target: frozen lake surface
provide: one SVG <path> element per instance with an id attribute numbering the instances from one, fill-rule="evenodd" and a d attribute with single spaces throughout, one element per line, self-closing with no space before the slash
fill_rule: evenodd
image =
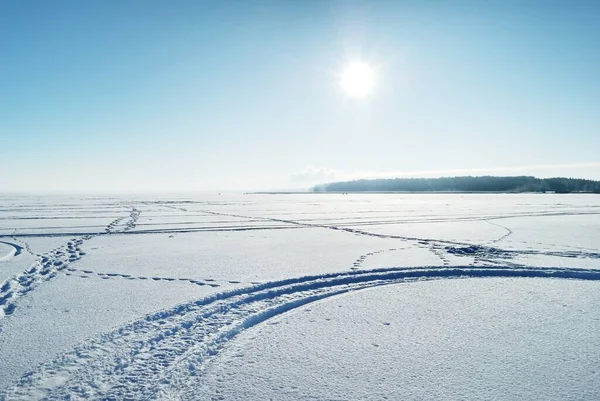
<path id="1" fill-rule="evenodd" d="M 0 399 L 15 400 L 47 399 L 373 399 L 449 399 L 600 400 L 600 195 L 517 194 L 296 194 L 292 195 L 214 194 L 190 196 L 102 197 L 0 195 Z"/>

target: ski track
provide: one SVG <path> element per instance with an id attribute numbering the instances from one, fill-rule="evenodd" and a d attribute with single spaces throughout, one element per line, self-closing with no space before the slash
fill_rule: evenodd
<path id="1" fill-rule="evenodd" d="M 496 226 L 505 230 L 506 232 L 505 234 L 496 239 L 491 241 L 492 243 L 496 243 L 501 241 L 513 234 L 513 231 L 507 227 L 497 223 L 493 222 L 490 220 L 485 220 L 487 223 Z"/>
<path id="2" fill-rule="evenodd" d="M 466 242 L 443 240 L 375 233 L 367 231 L 333 225 L 316 224 L 266 217 L 253 217 L 236 214 L 221 213 L 207 210 L 203 210 L 200 212 L 214 215 L 241 218 L 259 218 L 263 220 L 290 224 L 307 228 L 319 228 L 340 231 L 358 235 L 389 239 L 396 239 L 410 242 L 422 247 L 428 247 L 432 252 L 440 257 L 445 262 L 450 262 L 444 257 L 444 252 L 450 253 L 460 256 L 474 256 L 480 258 L 495 258 L 499 257 L 503 259 L 509 258 L 518 255 L 540 255 L 573 258 L 579 258 L 600 259 L 600 253 L 596 252 L 566 251 L 511 250 L 505 250 L 493 247 L 476 245 Z"/>
<path id="3" fill-rule="evenodd" d="M 172 205 L 175 203 L 176 204 L 180 202 L 161 201 L 157 201 L 155 202 L 143 202 L 144 204 L 153 206 L 158 205 L 158 206 L 173 210 L 188 212 L 188 210 L 184 208 L 177 206 Z"/>
<path id="4" fill-rule="evenodd" d="M 310 303 L 347 292 L 378 286 L 427 280 L 498 277 L 600 280 L 600 271 L 585 269 L 506 267 L 485 268 L 468 266 L 431 266 L 415 268 L 393 268 L 359 271 L 294 278 L 230 290 L 149 315 L 93 339 L 26 374 L 12 387 L 6 390 L 1 399 L 20 400 L 46 399 L 53 400 L 64 399 L 143 400 L 160 398 L 172 390 L 185 391 L 186 385 L 193 385 L 194 376 L 201 376 L 208 363 L 217 356 L 222 348 L 239 333 L 273 317 Z"/>
<path id="5" fill-rule="evenodd" d="M 96 236 L 114 234 L 122 232 L 126 232 L 134 228 L 141 212 L 133 206 L 129 215 L 117 218 L 107 226 L 103 233 L 86 234 L 77 238 L 70 239 L 67 243 L 44 254 L 39 256 L 39 258 L 29 269 L 13 278 L 6 280 L 0 286 L 0 319 L 13 314 L 17 306 L 17 300 L 31 291 L 43 283 L 57 277 L 58 273 L 68 268 L 70 263 L 80 260 L 85 253 L 80 246 L 86 241 Z M 9 244 L 20 249 L 24 248 L 14 244 Z M 33 254 L 28 246 L 29 253 Z M 18 236 L 15 233 L 13 237 Z"/>

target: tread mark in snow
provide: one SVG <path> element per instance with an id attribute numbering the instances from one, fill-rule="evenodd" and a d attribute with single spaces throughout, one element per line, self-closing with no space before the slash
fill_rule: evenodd
<path id="1" fill-rule="evenodd" d="M 7 260 L 9 260 L 21 254 L 23 250 L 23 249 L 27 249 L 24 247 L 12 242 L 2 241 L 0 241 L 0 243 L 7 245 L 13 248 L 9 254 L 5 257 L 0 258 L 0 262 Z"/>
<path id="2" fill-rule="evenodd" d="M 600 280 L 600 270 L 556 268 L 500 267 L 486 268 L 467 266 L 433 266 L 414 268 L 393 268 L 359 271 L 294 278 L 226 291 L 149 315 L 91 340 L 24 375 L 16 385 L 6 391 L 5 397 L 12 400 L 40 398 L 49 399 L 68 399 L 81 397 L 87 399 L 128 399 L 135 400 L 160 398 L 164 391 L 173 388 L 182 389 L 200 375 L 208 362 L 218 355 L 223 346 L 241 332 L 273 317 L 315 301 L 340 294 L 377 286 L 427 280 L 490 277 L 549 278 L 562 279 Z"/>

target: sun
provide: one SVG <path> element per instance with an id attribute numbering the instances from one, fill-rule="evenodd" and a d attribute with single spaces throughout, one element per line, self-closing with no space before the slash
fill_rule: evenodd
<path id="1" fill-rule="evenodd" d="M 341 75 L 340 84 L 342 88 L 348 96 L 359 98 L 362 98 L 368 95 L 373 90 L 375 82 L 375 75 L 373 69 L 368 64 L 361 62 L 353 62 L 349 64 Z"/>

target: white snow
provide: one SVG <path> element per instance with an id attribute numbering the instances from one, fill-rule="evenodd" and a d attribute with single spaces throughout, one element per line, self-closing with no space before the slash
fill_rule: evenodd
<path id="1" fill-rule="evenodd" d="M 173 386 L 171 398 L 244 400 L 251 399 L 303 400 L 312 399 L 410 400 L 498 399 L 513 400 L 595 400 L 600 398 L 598 362 L 600 315 L 600 282 L 589 282 L 507 278 L 503 279 L 453 280 L 400 284 L 350 293 L 320 301 L 272 319 L 241 334 L 208 368 L 204 375 L 188 382 L 185 387 Z"/>
<path id="2" fill-rule="evenodd" d="M 0 262 L 5 262 L 11 259 L 16 255 L 17 249 L 12 245 L 8 243 L 6 243 L 0 242 Z"/>
<path id="3" fill-rule="evenodd" d="M 1 196 L 0 213 L 0 399 L 111 399 L 209 399 L 385 399 L 598 399 L 598 372 L 590 367 L 600 356 L 598 345 L 600 293 L 600 197 L 594 195 L 312 194 L 282 195 L 214 194 L 182 197 L 156 196 L 143 197 Z"/>

